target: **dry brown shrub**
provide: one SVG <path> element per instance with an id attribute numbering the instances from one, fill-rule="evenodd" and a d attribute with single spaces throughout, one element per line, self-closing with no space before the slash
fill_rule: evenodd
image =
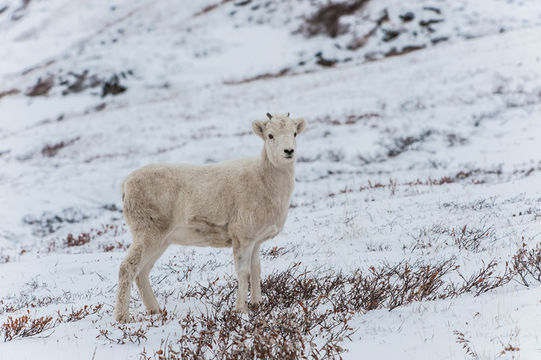
<path id="1" fill-rule="evenodd" d="M 84 305 L 84 307 L 79 309 L 71 309 L 70 313 L 62 314 L 59 310 L 57 313 L 57 322 L 62 322 L 62 323 L 79 321 L 90 315 L 98 313 L 102 308 L 104 304 L 99 304 L 94 306 L 90 305 Z"/>
<path id="2" fill-rule="evenodd" d="M 116 224 L 102 224 L 100 228 L 91 228 L 88 232 L 84 232 L 80 234 L 76 237 L 72 234 L 68 234 L 64 241 L 64 245 L 68 247 L 82 246 L 88 243 L 92 240 L 108 233 L 112 234 L 113 237 L 116 237 L 120 234 L 126 231 L 124 227 Z M 125 249 L 129 246 L 125 244 L 118 241 L 116 243 L 102 246 L 105 253 L 116 249 Z M 54 250 L 54 245 L 50 245 L 51 250 Z"/>
<path id="3" fill-rule="evenodd" d="M 532 281 L 541 282 L 541 244 L 537 244 L 534 249 L 528 249 L 526 243 L 523 242 L 522 245 L 513 256 L 511 262 L 513 271 L 519 279 L 521 283 L 527 287 L 530 286 Z"/>
<path id="4" fill-rule="evenodd" d="M 467 356 L 472 359 L 479 359 L 479 357 L 475 350 L 468 339 L 465 336 L 465 334 L 457 330 L 453 330 L 457 340 L 455 341 L 459 344 L 461 344 Z"/>
<path id="5" fill-rule="evenodd" d="M 4 339 L 4 342 L 13 340 L 19 338 L 28 337 L 40 334 L 55 327 L 61 323 L 79 321 L 90 315 L 98 313 L 102 308 L 104 304 L 100 304 L 93 306 L 86 305 L 82 308 L 77 310 L 72 308 L 70 312 L 64 315 L 58 310 L 56 320 L 53 316 L 47 315 L 37 318 L 33 318 L 30 314 L 30 310 L 27 308 L 27 314 L 15 318 L 9 316 L 1 328 Z"/>
<path id="6" fill-rule="evenodd" d="M 67 247 L 81 246 L 89 242 L 90 242 L 90 234 L 88 233 L 81 233 L 81 234 L 76 237 L 78 238 L 75 238 L 72 234 L 68 234 L 65 243 Z"/>
<path id="7" fill-rule="evenodd" d="M 443 299 L 470 293 L 477 295 L 503 285 L 509 281 L 511 275 L 506 271 L 502 274 L 495 274 L 496 261 L 492 261 L 470 277 L 461 276 L 462 281 L 455 283 L 444 280 L 446 276 L 458 272 L 459 267 L 451 259 L 434 264 L 409 263 L 405 262 L 394 265 L 387 264 L 364 271 L 358 270 L 348 273 L 325 270 L 310 271 L 297 263 L 282 272 L 275 272 L 264 279 L 262 286 L 264 301 L 257 307 L 251 306 L 250 314 L 240 315 L 234 311 L 236 286 L 231 278 L 222 283 L 218 279 L 208 284 L 198 284 L 181 293 L 180 300 L 199 301 L 204 304 L 205 311 L 199 312 L 189 312 L 178 321 L 182 332 L 178 338 L 162 342 L 162 347 L 150 355 L 144 352 L 144 359 L 168 359 L 295 359 L 299 358 L 326 359 L 340 358 L 344 350 L 343 345 L 356 331 L 348 324 L 355 314 L 383 308 L 391 310 L 415 301 Z M 124 337 L 110 341 L 126 341 Z"/>
<path id="8" fill-rule="evenodd" d="M 278 247 L 276 246 L 269 249 L 263 250 L 261 252 L 261 256 L 273 259 L 281 256 L 289 252 L 291 250 L 286 249 L 283 247 Z"/>
<path id="9" fill-rule="evenodd" d="M 30 316 L 30 312 L 28 309 L 28 314 L 15 318 L 9 316 L 6 322 L 2 326 L 2 331 L 4 339 L 4 342 L 19 338 L 33 336 L 53 328 L 55 324 L 52 316 L 44 316 L 34 319 Z"/>

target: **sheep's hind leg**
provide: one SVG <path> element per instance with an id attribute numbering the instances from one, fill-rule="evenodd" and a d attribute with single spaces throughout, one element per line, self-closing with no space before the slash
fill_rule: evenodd
<path id="1" fill-rule="evenodd" d="M 156 314 L 160 312 L 160 308 L 154 293 L 150 284 L 149 278 L 149 274 L 155 263 L 161 256 L 169 246 L 169 243 L 165 242 L 148 260 L 137 275 L 135 281 L 139 291 L 139 293 L 147 310 L 148 314 Z"/>
<path id="2" fill-rule="evenodd" d="M 248 286 L 250 275 L 253 244 L 242 244 L 237 240 L 233 242 L 233 252 L 235 265 L 238 281 L 238 291 L 236 305 L 236 311 L 241 312 L 247 312 L 248 310 L 247 306 Z"/>
<path id="3" fill-rule="evenodd" d="M 250 286 L 250 303 L 253 305 L 259 305 L 262 299 L 261 292 L 261 276 L 260 257 L 259 252 L 260 246 L 259 244 L 253 247 L 251 258 Z"/>
<path id="4" fill-rule="evenodd" d="M 117 296 L 115 310 L 115 319 L 119 322 L 123 322 L 124 323 L 129 321 L 129 302 L 131 290 L 134 280 L 137 275 L 142 269 L 144 264 L 149 260 L 150 253 L 149 245 L 151 245 L 152 238 L 149 233 L 142 235 L 134 235 L 134 241 L 130 248 L 126 257 L 121 263 L 119 271 L 119 280 L 117 292 Z"/>

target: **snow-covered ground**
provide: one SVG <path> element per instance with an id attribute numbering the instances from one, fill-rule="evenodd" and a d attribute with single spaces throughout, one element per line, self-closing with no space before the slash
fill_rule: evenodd
<path id="1" fill-rule="evenodd" d="M 159 261 L 150 276 L 158 299 L 168 312 L 165 324 L 155 327 L 133 288 L 131 310 L 139 321 L 122 327 L 112 319 L 118 267 L 132 239 L 121 215 L 120 182 L 132 170 L 152 162 L 210 163 L 259 153 L 262 141 L 251 133 L 251 120 L 264 118 L 266 111 L 306 118 L 309 127 L 299 138 L 295 189 L 286 226 L 282 233 L 263 247 L 262 276 L 280 273 L 296 263 L 317 275 L 326 271 L 349 273 L 405 263 L 431 266 L 449 260 L 455 268 L 442 278 L 442 287 L 470 278 L 493 261 L 492 272 L 478 282 L 506 279 L 487 292 L 465 291 L 454 296 L 408 301 L 390 311 L 387 305 L 355 312 L 349 322 L 354 334 L 340 342 L 343 358 L 420 359 L 541 359 L 541 287 L 533 261 L 524 281 L 513 264 L 522 249 L 540 255 L 541 221 L 541 2 L 512 0 L 407 1 L 373 0 L 339 19 L 338 33 L 315 32 L 310 18 L 327 1 L 125 1 L 0 1 L 0 313 L 0 359 L 20 358 L 91 359 L 159 357 L 158 349 L 175 348 L 187 312 L 204 313 L 206 299 L 183 295 L 196 286 L 223 286 L 235 280 L 231 249 L 171 247 Z M 51 316 L 50 328 L 35 335 L 6 339 L 7 323 L 26 314 L 32 319 Z M 83 315 L 66 322 L 65 315 L 88 305 Z M 142 328 L 145 337 L 124 338 Z"/>

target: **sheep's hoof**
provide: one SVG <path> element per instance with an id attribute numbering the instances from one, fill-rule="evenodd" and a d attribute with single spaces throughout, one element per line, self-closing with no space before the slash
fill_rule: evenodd
<path id="1" fill-rule="evenodd" d="M 118 323 L 126 323 L 130 322 L 130 319 L 129 314 L 117 314 L 116 313 L 115 318 Z"/>
<path id="2" fill-rule="evenodd" d="M 161 312 L 160 308 L 154 308 L 156 309 L 151 309 L 147 310 L 147 313 L 150 315 L 160 314 Z"/>
<path id="3" fill-rule="evenodd" d="M 255 299 L 251 299 L 250 301 L 250 305 L 256 307 L 258 307 L 261 303 L 261 298 L 257 298 Z"/>
<path id="4" fill-rule="evenodd" d="M 248 308 L 246 304 L 242 305 L 237 304 L 236 307 L 235 311 L 242 314 L 243 313 L 248 313 Z"/>

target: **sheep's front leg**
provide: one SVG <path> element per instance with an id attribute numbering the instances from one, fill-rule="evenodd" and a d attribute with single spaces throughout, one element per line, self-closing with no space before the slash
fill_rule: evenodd
<path id="1" fill-rule="evenodd" d="M 250 283 L 251 291 L 250 289 L 251 295 L 250 303 L 254 305 L 258 305 L 262 300 L 261 291 L 261 277 L 260 256 L 259 252 L 260 248 L 259 244 L 254 247 L 252 252 L 251 263 Z"/>
<path id="2" fill-rule="evenodd" d="M 248 284 L 250 276 L 251 261 L 253 245 L 251 244 L 243 244 L 236 240 L 233 245 L 233 251 L 234 259 L 238 282 L 238 291 L 236 305 L 236 310 L 239 312 L 248 312 L 247 303 L 248 291 Z"/>

